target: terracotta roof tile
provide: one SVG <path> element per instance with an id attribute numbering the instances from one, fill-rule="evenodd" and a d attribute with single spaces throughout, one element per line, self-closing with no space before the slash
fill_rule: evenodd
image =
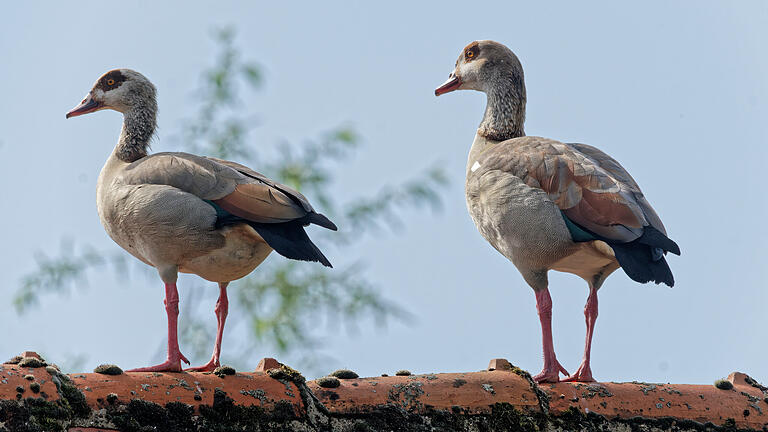
<path id="1" fill-rule="evenodd" d="M 273 427 L 301 424 L 312 430 L 336 429 L 371 420 L 381 427 L 408 430 L 427 430 L 439 423 L 446 430 L 462 430 L 469 427 L 493 428 L 501 424 L 514 428 L 571 427 L 583 430 L 598 427 L 611 429 L 618 424 L 646 423 L 663 430 L 671 430 L 670 419 L 681 430 L 704 430 L 706 424 L 736 428 L 768 431 L 768 390 L 741 372 L 729 375 L 734 389 L 722 390 L 710 385 L 661 384 L 637 382 L 625 383 L 566 383 L 535 385 L 528 374 L 503 359 L 493 359 L 487 371 L 341 379 L 337 388 L 323 388 L 315 381 L 305 382 L 299 373 L 272 359 L 262 359 L 256 372 L 222 376 L 209 373 L 124 373 L 117 375 L 90 373 L 63 375 L 54 367 L 23 367 L 18 364 L 3 364 L 0 368 L 0 427 L 14 432 L 14 424 L 25 424 L 35 416 L 26 407 L 48 403 L 67 408 L 54 420 L 71 431 L 90 432 L 116 430 L 115 418 L 143 403 L 157 411 L 157 430 L 183 430 L 191 425 L 201 428 L 208 422 L 235 421 L 234 428 Z M 172 409 L 178 418 L 179 408 L 190 416 L 185 427 L 170 420 Z M 235 415 L 230 412 L 233 406 L 257 410 Z M 21 358 L 35 358 L 46 363 L 34 353 L 26 352 Z M 397 413 L 391 419 L 381 413 Z M 56 402 L 63 398 L 68 399 L 66 404 Z"/>

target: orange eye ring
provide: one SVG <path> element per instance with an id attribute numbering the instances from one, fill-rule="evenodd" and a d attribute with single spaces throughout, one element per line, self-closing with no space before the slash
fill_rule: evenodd
<path id="1" fill-rule="evenodd" d="M 467 51 L 465 55 L 466 55 L 467 58 L 471 58 L 474 57 L 474 52 L 472 51 Z"/>
<path id="2" fill-rule="evenodd" d="M 115 84 L 115 80 L 113 79 L 108 79 L 107 82 L 107 84 L 111 86 Z"/>

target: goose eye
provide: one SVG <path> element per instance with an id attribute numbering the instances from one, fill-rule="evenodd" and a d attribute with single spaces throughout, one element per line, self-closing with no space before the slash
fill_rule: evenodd
<path id="1" fill-rule="evenodd" d="M 107 84 L 111 86 L 115 84 L 115 80 L 113 79 L 108 79 L 107 82 Z"/>

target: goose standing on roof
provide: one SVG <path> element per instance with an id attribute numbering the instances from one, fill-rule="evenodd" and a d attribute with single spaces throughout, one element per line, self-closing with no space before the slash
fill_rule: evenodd
<path id="1" fill-rule="evenodd" d="M 677 244 L 668 238 L 663 224 L 632 177 L 616 160 L 594 147 L 585 144 L 563 143 L 550 139 L 524 135 L 526 94 L 522 66 L 513 52 L 502 44 L 488 40 L 472 42 L 463 49 L 448 80 L 434 91 L 436 96 L 456 90 L 477 90 L 487 94 L 487 106 L 468 157 L 465 188 L 468 210 L 479 231 L 488 242 L 515 265 L 535 293 L 542 330 L 544 364 L 542 372 L 533 378 L 538 382 L 558 382 L 560 372 L 567 376 L 566 381 L 594 381 L 590 366 L 591 341 L 598 312 L 597 291 L 612 272 L 621 267 L 630 278 L 640 283 L 653 282 L 674 286 L 674 278 L 664 257 L 667 252 L 680 253 Z M 548 270 L 554 270 L 576 274 L 589 284 L 589 294 L 584 311 L 587 329 L 583 362 L 571 376 L 558 361 L 554 352 L 551 329 L 552 302 L 548 289 Z"/>
<path id="2" fill-rule="evenodd" d="M 140 73 L 127 69 L 116 69 L 103 74 L 80 104 L 66 114 L 67 118 L 111 108 L 124 114 L 123 126 L 117 145 L 100 172 L 97 188 L 97 205 L 101 222 L 112 239 L 139 260 L 156 268 L 165 285 L 165 304 L 168 320 L 168 357 L 165 363 L 132 371 L 181 371 L 181 362 L 190 363 L 180 352 L 177 338 L 178 294 L 176 285 L 178 272 L 193 273 L 205 279 L 219 284 L 220 294 L 216 304 L 217 334 L 212 358 L 207 364 L 190 370 L 209 371 L 219 366 L 222 335 L 228 310 L 227 283 L 248 275 L 274 250 L 287 258 L 319 262 L 331 268 L 330 262 L 307 236 L 304 227 L 313 223 L 332 230 L 338 229 L 328 218 L 316 212 L 302 194 L 235 162 L 183 153 L 158 153 L 148 156 L 147 151 L 156 127 L 157 102 L 155 86 Z"/>

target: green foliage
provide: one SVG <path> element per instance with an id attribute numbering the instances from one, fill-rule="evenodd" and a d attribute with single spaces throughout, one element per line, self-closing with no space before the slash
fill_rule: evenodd
<path id="1" fill-rule="evenodd" d="M 40 295 L 54 292 L 63 293 L 69 293 L 72 287 L 76 285 L 82 286 L 86 284 L 86 271 L 92 268 L 100 267 L 109 262 L 120 269 L 125 265 L 122 256 L 111 256 L 100 253 L 92 247 L 86 246 L 76 253 L 72 241 L 64 239 L 62 243 L 61 250 L 57 257 L 52 258 L 41 252 L 36 253 L 34 257 L 37 265 L 37 270 L 22 277 L 21 285 L 14 296 L 13 303 L 17 313 L 23 313 L 29 308 L 38 304 Z"/>
<path id="2" fill-rule="evenodd" d="M 319 211 L 329 216 L 340 228 L 339 232 L 312 230 L 311 235 L 324 250 L 347 246 L 363 238 L 366 231 L 402 227 L 400 216 L 405 209 L 426 207 L 439 211 L 441 202 L 438 190 L 447 182 L 444 173 L 437 167 L 427 170 L 426 174 L 399 185 L 384 185 L 377 191 L 358 197 L 350 197 L 345 193 L 333 194 L 335 174 L 360 146 L 360 137 L 351 127 L 340 127 L 302 144 L 282 143 L 271 150 L 272 155 L 256 154 L 248 136 L 254 119 L 244 113 L 242 100 L 262 85 L 262 76 L 257 65 L 241 60 L 232 31 L 224 29 L 214 36 L 220 48 L 214 65 L 202 74 L 201 86 L 197 92 L 198 107 L 193 117 L 183 122 L 180 135 L 175 138 L 183 150 L 236 161 L 256 167 L 266 175 L 307 195 Z M 237 301 L 231 302 L 228 326 L 242 324 L 250 338 L 242 348 L 241 359 L 255 348 L 270 344 L 282 352 L 315 350 L 319 347 L 314 323 L 326 316 L 338 318 L 350 326 L 368 317 L 380 324 L 391 318 L 403 320 L 408 318 L 407 312 L 381 296 L 376 287 L 366 276 L 362 262 L 334 262 L 336 268 L 328 269 L 313 263 L 302 263 L 275 256 L 269 259 L 250 275 L 234 283 Z M 38 259 L 38 269 L 25 277 L 14 301 L 19 312 L 37 303 L 39 295 L 67 291 L 74 282 L 82 280 L 87 270 L 104 265 L 103 255 L 87 248 L 80 254 L 63 254 L 59 257 Z M 215 330 L 215 322 L 210 314 L 197 312 L 213 308 L 212 289 L 184 289 L 188 293 L 182 313 L 180 330 L 183 349 L 189 357 L 198 360 L 207 358 Z"/>
<path id="3" fill-rule="evenodd" d="M 238 117 L 226 117 L 227 112 L 243 104 L 239 97 L 241 84 L 246 83 L 252 90 L 260 87 L 262 80 L 258 65 L 240 61 L 240 54 L 234 44 L 234 32 L 228 29 L 215 32 L 214 37 L 220 48 L 214 66 L 203 72 L 202 84 L 197 93 L 199 105 L 195 117 L 183 123 L 181 141 L 186 151 L 204 154 L 224 159 L 233 159 L 248 158 L 247 135 L 250 129 L 250 122 Z"/>
<path id="4" fill-rule="evenodd" d="M 316 344 L 306 323 L 321 320 L 323 315 L 343 317 L 350 324 L 363 317 L 371 317 L 380 322 L 392 316 L 403 319 L 408 317 L 403 310 L 381 298 L 360 270 L 353 265 L 343 269 L 328 270 L 291 261 L 272 261 L 268 271 L 255 272 L 239 283 L 237 308 L 242 315 L 248 317 L 252 333 L 256 340 L 273 342 L 280 350 L 285 351 L 292 347 L 300 345 L 310 346 Z"/>

